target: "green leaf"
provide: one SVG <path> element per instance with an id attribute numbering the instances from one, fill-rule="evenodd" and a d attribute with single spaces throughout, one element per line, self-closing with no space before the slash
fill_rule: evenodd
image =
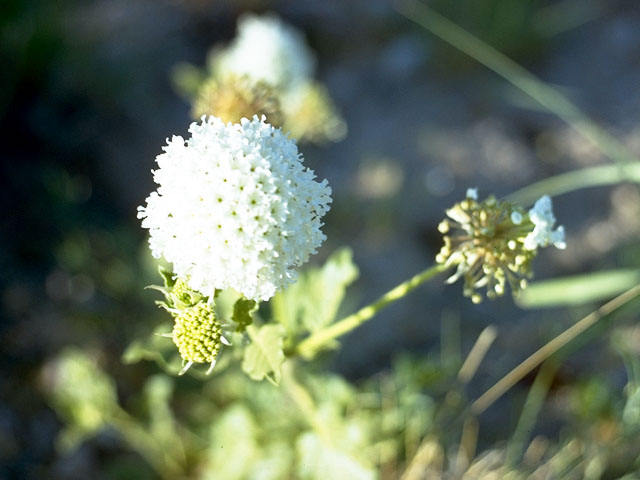
<path id="1" fill-rule="evenodd" d="M 241 332 L 245 331 L 247 327 L 253 323 L 252 313 L 257 309 L 257 304 L 255 300 L 249 300 L 245 298 L 240 298 L 234 303 L 232 320 L 237 324 L 236 329 L 237 332 Z"/>
<path id="2" fill-rule="evenodd" d="M 310 268 L 302 275 L 297 282 L 284 291 L 276 294 L 271 303 L 275 320 L 282 324 L 293 336 L 303 329 L 308 332 L 313 332 L 320 329 L 334 321 L 345 295 L 347 287 L 357 279 L 359 272 L 352 259 L 352 253 L 350 249 L 344 248 L 333 253 L 328 259 L 322 268 Z"/>
<path id="3" fill-rule="evenodd" d="M 253 326 L 248 326 L 247 331 L 251 340 L 251 344 L 245 349 L 242 367 L 245 373 L 254 380 L 260 381 L 266 377 L 271 382 L 277 385 L 281 377 L 281 366 L 285 359 L 283 351 L 283 347 L 285 332 L 281 325 L 265 325 L 258 330 Z"/>
<path id="4" fill-rule="evenodd" d="M 237 301 L 243 297 L 239 293 L 232 289 L 226 289 L 224 290 L 216 290 L 215 299 L 215 308 L 218 318 L 225 319 L 231 319 L 234 313 L 234 308 Z"/>
<path id="5" fill-rule="evenodd" d="M 634 269 L 619 269 L 561 278 L 533 283 L 521 292 L 516 299 L 516 303 L 523 308 L 536 308 L 555 307 L 573 305 L 580 305 L 592 302 L 608 299 L 640 283 L 640 270 Z"/>
<path id="6" fill-rule="evenodd" d="M 264 446 L 261 459 L 255 462 L 252 466 L 252 471 L 248 477 L 254 480 L 278 480 L 282 479 L 293 478 L 290 472 L 292 466 L 294 462 L 294 454 L 289 442 L 285 440 L 277 442 L 272 440 L 268 445 Z"/>
<path id="7" fill-rule="evenodd" d="M 302 274 L 298 279 L 296 283 L 289 285 L 285 290 L 277 292 L 275 296 L 271 299 L 270 303 L 273 319 L 282 325 L 293 337 L 299 330 L 299 318 L 304 307 L 306 288 L 306 275 Z"/>

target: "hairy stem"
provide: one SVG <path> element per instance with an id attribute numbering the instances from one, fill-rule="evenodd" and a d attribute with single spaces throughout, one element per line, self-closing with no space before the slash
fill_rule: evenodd
<path id="1" fill-rule="evenodd" d="M 436 275 L 447 269 L 443 265 L 436 264 L 397 286 L 372 303 L 324 329 L 314 333 L 310 336 L 302 341 L 288 353 L 291 355 L 299 355 L 305 358 L 309 358 L 315 355 L 316 352 L 328 346 L 337 338 L 351 331 L 377 314 L 381 309 L 405 296 L 419 286 Z"/>

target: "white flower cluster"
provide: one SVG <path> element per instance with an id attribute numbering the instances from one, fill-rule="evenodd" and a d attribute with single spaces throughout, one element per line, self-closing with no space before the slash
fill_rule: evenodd
<path id="1" fill-rule="evenodd" d="M 300 32 L 285 24 L 275 15 L 256 16 L 248 13 L 239 19 L 237 35 L 232 43 L 220 56 L 218 66 L 224 73 L 232 73 L 238 75 L 246 75 L 256 81 L 264 80 L 275 87 L 287 90 L 309 80 L 315 67 L 315 58 L 307 46 Z"/>
<path id="2" fill-rule="evenodd" d="M 534 203 L 533 208 L 529 210 L 529 218 L 534 225 L 534 229 L 524 238 L 524 247 L 529 250 L 535 250 L 538 246 L 545 247 L 551 244 L 560 249 L 566 248 L 564 227 L 560 226 L 554 230 L 553 229 L 556 219 L 552 210 L 552 202 L 549 196 L 545 195 Z"/>
<path id="3" fill-rule="evenodd" d="M 191 288 L 209 296 L 217 289 L 232 288 L 251 300 L 268 300 L 277 289 L 295 280 L 294 267 L 306 262 L 324 240 L 321 218 L 329 209 L 331 190 L 326 181 L 317 182 L 313 171 L 304 167 L 295 142 L 255 115 L 252 121 L 243 118 L 240 124 L 226 124 L 214 117 L 203 118 L 201 123 L 192 123 L 189 129 L 192 137 L 185 141 L 181 136 L 174 136 L 156 160 L 159 168 L 153 172 L 158 189 L 147 198 L 147 205 L 138 208 L 143 227 L 149 229 L 152 254 L 157 258 L 161 256 L 173 264 L 174 273 L 186 280 Z"/>

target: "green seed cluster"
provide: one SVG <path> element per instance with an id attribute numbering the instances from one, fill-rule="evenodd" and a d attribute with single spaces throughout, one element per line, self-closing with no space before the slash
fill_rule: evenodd
<path id="1" fill-rule="evenodd" d="M 449 218 L 441 222 L 438 228 L 444 235 L 444 245 L 436 257 L 438 263 L 448 266 L 457 266 L 457 272 L 447 280 L 451 284 L 462 276 L 464 280 L 463 293 L 475 303 L 481 302 L 483 297 L 477 290 L 486 286 L 486 298 L 493 299 L 504 294 L 507 282 L 514 296 L 527 285 L 527 278 L 531 278 L 531 263 L 537 252 L 524 249 L 524 237 L 533 230 L 533 225 L 523 210 L 505 201 L 500 201 L 491 196 L 480 203 L 473 198 L 467 198 L 446 211 Z"/>
<path id="2" fill-rule="evenodd" d="M 185 362 L 204 363 L 212 363 L 216 358 L 221 348 L 221 326 L 217 319 L 211 306 L 203 302 L 192 307 L 186 308 L 176 316 L 172 336 L 174 342 L 178 348 L 180 355 Z"/>

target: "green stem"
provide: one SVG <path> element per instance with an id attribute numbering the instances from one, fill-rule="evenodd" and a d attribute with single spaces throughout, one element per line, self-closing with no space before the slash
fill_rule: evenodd
<path id="1" fill-rule="evenodd" d="M 331 325 L 327 328 L 314 333 L 294 347 L 290 355 L 299 355 L 305 358 L 309 358 L 315 355 L 315 353 L 330 344 L 337 338 L 351 331 L 374 316 L 383 308 L 393 302 L 402 298 L 426 281 L 447 269 L 442 265 L 436 264 L 397 286 L 372 303 L 366 306 L 354 313 Z"/>
<path id="2" fill-rule="evenodd" d="M 282 382 L 285 389 L 288 394 L 305 418 L 307 422 L 313 429 L 318 436 L 324 440 L 327 444 L 331 444 L 331 434 L 325 423 L 319 416 L 311 394 L 295 377 L 293 362 L 285 362 L 282 368 Z"/>
<path id="3" fill-rule="evenodd" d="M 161 479 L 173 479 L 182 477 L 185 472 L 185 468 L 181 461 L 173 457 L 177 452 L 170 449 L 151 434 L 137 422 L 124 410 L 118 409 L 111 421 L 113 425 L 118 431 L 129 445 L 139 453 L 148 463 Z"/>

